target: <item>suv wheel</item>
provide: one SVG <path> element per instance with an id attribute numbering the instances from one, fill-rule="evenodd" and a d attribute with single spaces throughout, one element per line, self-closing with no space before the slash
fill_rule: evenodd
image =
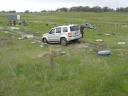
<path id="1" fill-rule="evenodd" d="M 48 43 L 46 38 L 43 38 L 42 41 L 44 43 Z"/>
<path id="2" fill-rule="evenodd" d="M 66 46 L 67 45 L 67 41 L 66 38 L 61 38 L 60 41 L 61 45 Z"/>

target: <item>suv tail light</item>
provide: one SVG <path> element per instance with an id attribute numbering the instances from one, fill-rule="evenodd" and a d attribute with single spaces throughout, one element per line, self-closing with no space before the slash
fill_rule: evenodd
<path id="1" fill-rule="evenodd" d="M 68 37 L 72 37 L 72 33 L 70 31 L 68 34 Z"/>

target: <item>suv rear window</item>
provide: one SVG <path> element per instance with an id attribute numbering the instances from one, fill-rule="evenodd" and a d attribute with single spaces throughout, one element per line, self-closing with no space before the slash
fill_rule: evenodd
<path id="1" fill-rule="evenodd" d="M 71 26 L 70 29 L 70 31 L 78 31 L 80 29 L 79 26 Z"/>

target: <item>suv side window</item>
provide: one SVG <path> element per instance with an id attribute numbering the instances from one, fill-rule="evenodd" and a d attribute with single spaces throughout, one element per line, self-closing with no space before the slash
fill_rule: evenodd
<path id="1" fill-rule="evenodd" d="M 57 28 L 56 29 L 56 33 L 61 33 L 61 27 Z"/>
<path id="2" fill-rule="evenodd" d="M 51 34 L 55 33 L 55 29 L 53 29 L 48 33 Z"/>
<path id="3" fill-rule="evenodd" d="M 63 32 L 68 32 L 68 28 L 67 27 L 63 27 Z"/>

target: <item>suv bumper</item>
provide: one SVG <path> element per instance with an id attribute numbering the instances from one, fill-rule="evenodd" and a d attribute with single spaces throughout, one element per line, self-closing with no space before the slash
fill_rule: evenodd
<path id="1" fill-rule="evenodd" d="M 73 37 L 68 37 L 68 40 L 66 41 L 70 41 L 74 40 L 79 39 L 83 36 L 79 35 L 81 36 Z"/>

